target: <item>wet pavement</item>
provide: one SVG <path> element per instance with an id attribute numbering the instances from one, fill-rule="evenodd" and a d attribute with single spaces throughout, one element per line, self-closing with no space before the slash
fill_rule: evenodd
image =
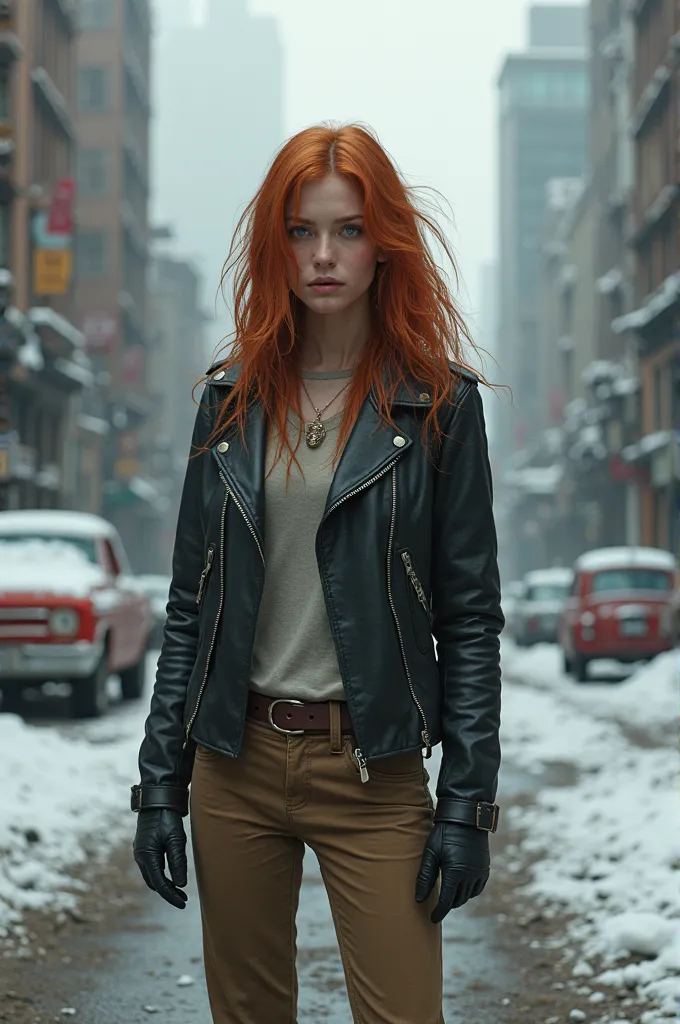
<path id="1" fill-rule="evenodd" d="M 139 1024 L 156 1018 L 186 1024 L 207 1024 L 211 1020 L 201 962 L 200 910 L 192 876 L 189 888 L 190 900 L 187 909 L 179 913 L 138 883 L 135 866 L 130 864 L 129 884 L 136 892 L 134 913 L 127 911 L 114 918 L 101 933 L 70 937 L 66 949 L 70 963 L 40 967 L 40 990 L 51 994 L 48 1005 L 37 999 L 33 1010 L 63 1021 L 62 1009 L 75 1009 L 74 1018 L 85 1024 Z M 487 1024 L 514 1024 L 517 1018 L 508 1007 L 517 999 L 521 985 L 513 955 L 493 914 L 480 913 L 474 902 L 450 914 L 444 923 L 445 1017 L 447 1024 L 460 1024 L 483 1020 Z M 315 856 L 307 852 L 298 920 L 299 1023 L 306 1024 L 322 1021 L 332 1024 L 351 1024 L 351 1017 L 333 924 Z M 513 770 L 505 765 L 502 781 L 502 800 L 531 791 L 549 780 Z M 430 774 L 435 778 L 438 766 L 433 757 Z M 491 899 L 488 888 L 480 902 Z"/>

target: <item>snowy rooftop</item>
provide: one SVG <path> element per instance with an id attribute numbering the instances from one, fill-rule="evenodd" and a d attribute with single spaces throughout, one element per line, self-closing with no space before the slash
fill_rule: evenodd
<path id="1" fill-rule="evenodd" d="M 630 566 L 638 566 L 647 568 L 672 569 L 676 568 L 676 560 L 670 552 L 654 548 L 653 547 L 613 547 L 597 549 L 585 553 L 576 560 L 575 567 L 578 571 L 588 572 L 611 568 Z"/>
<path id="2" fill-rule="evenodd" d="M 573 579 L 573 570 L 563 567 L 552 567 L 539 570 L 534 570 L 526 574 L 524 578 L 525 582 L 531 585 L 552 584 L 561 584 L 570 585 Z"/>
<path id="3" fill-rule="evenodd" d="M 113 527 L 106 519 L 87 513 L 71 511 L 46 510 L 28 510 L 5 512 L 0 512 L 0 535 L 33 533 L 38 532 L 43 535 L 95 537 L 100 536 L 110 537 L 116 535 Z"/>

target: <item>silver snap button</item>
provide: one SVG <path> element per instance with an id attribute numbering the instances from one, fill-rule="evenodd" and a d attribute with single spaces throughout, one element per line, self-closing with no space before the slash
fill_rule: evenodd
<path id="1" fill-rule="evenodd" d="M 229 443 L 225 441 L 218 444 L 217 449 L 218 453 L 223 454 L 227 452 L 229 448 Z"/>
<path id="2" fill-rule="evenodd" d="M 422 392 L 419 396 L 420 401 L 422 402 L 426 402 L 430 400 L 430 394 L 426 392 Z"/>
<path id="3" fill-rule="evenodd" d="M 406 443 L 405 437 L 400 436 L 396 436 L 393 440 L 393 444 L 397 447 L 402 448 Z"/>
<path id="4" fill-rule="evenodd" d="M 220 371 L 215 374 L 214 373 L 213 380 L 216 381 L 222 380 L 225 376 L 225 372 L 224 370 L 220 370 Z"/>

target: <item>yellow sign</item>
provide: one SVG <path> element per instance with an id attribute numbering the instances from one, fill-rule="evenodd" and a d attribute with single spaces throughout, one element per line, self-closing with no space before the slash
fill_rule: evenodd
<path id="1" fill-rule="evenodd" d="M 116 477 L 120 479 L 127 479 L 139 474 L 140 463 L 138 458 L 124 457 L 116 460 L 114 469 Z"/>
<path id="2" fill-rule="evenodd" d="M 38 295 L 65 295 L 69 290 L 72 267 L 72 254 L 70 249 L 49 249 L 39 248 L 34 250 L 34 292 Z"/>

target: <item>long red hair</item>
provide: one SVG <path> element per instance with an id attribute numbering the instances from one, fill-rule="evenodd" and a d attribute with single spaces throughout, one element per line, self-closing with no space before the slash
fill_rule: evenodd
<path id="1" fill-rule="evenodd" d="M 452 378 L 448 360 L 464 364 L 463 339 L 472 345 L 465 323 L 427 241 L 429 231 L 450 261 L 457 282 L 455 258 L 440 227 L 418 207 L 413 190 L 406 183 L 374 134 L 361 125 L 321 125 L 305 129 L 288 140 L 276 155 L 258 191 L 240 218 L 222 274 L 222 288 L 233 275 L 235 337 L 221 368 L 242 364 L 238 380 L 220 407 L 211 443 L 235 422 L 242 435 L 249 403 L 259 399 L 268 421 L 277 425 L 280 441 L 275 461 L 288 449 L 288 472 L 300 441 L 290 445 L 285 419 L 289 407 L 301 417 L 300 339 L 305 309 L 288 286 L 287 265 L 296 261 L 285 228 L 286 203 L 292 196 L 297 209 L 303 184 L 333 173 L 345 176 L 357 186 L 364 198 L 364 229 L 387 258 L 378 267 L 370 291 L 374 330 L 357 366 L 347 395 L 334 458 L 340 455 L 368 393 L 372 388 L 383 420 L 394 427 L 390 405 L 397 388 L 411 375 L 432 394 L 432 405 L 424 419 L 423 434 L 438 439 L 440 407 L 450 401 Z"/>

